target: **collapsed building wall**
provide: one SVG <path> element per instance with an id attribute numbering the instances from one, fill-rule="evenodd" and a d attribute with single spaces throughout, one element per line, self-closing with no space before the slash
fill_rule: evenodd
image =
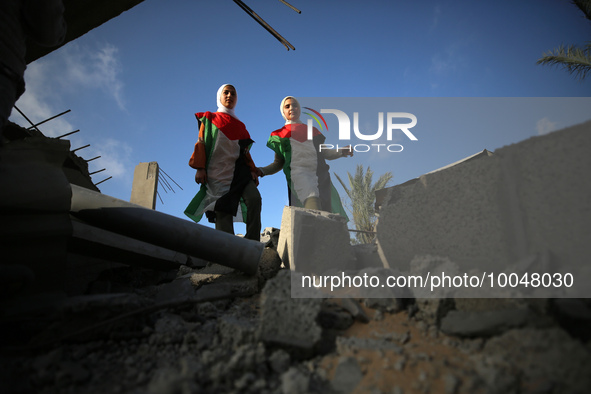
<path id="1" fill-rule="evenodd" d="M 424 175 L 415 180 L 381 191 L 377 230 L 377 243 L 386 266 L 407 269 L 414 256 L 428 254 L 450 257 L 465 272 L 475 269 L 498 272 L 533 255 L 547 255 L 555 270 L 580 272 L 580 278 L 589 278 L 590 271 L 586 263 L 591 252 L 591 178 L 588 173 L 591 168 L 591 121 L 546 135 L 534 137 L 516 144 L 497 149 L 493 155 L 481 155 L 476 159 Z"/>

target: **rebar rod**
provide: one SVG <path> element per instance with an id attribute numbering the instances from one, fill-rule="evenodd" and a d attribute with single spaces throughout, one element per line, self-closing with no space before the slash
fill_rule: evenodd
<path id="1" fill-rule="evenodd" d="M 89 175 L 92 175 L 106 170 L 106 168 L 103 168 L 103 169 L 89 173 Z"/>
<path id="2" fill-rule="evenodd" d="M 29 129 L 36 128 L 40 125 L 54 119 L 67 113 L 71 111 L 70 109 L 67 110 L 59 114 L 55 115 L 40 122 L 36 124 L 29 127 Z"/>
<path id="3" fill-rule="evenodd" d="M 80 131 L 80 129 L 73 131 L 62 135 L 55 138 L 60 139 L 62 138 L 76 133 Z"/>
<path id="4" fill-rule="evenodd" d="M 291 49 L 295 50 L 295 47 L 290 43 L 276 31 L 266 22 L 244 3 L 240 0 L 232 0 L 239 6 L 249 15 L 271 34 L 286 47 L 287 50 Z"/>
<path id="5" fill-rule="evenodd" d="M 171 177 L 160 167 L 159 166 L 159 171 L 160 171 L 173 182 L 182 190 L 183 190 L 181 186 Z"/>
<path id="6" fill-rule="evenodd" d="M 282 3 L 286 5 L 293 10 L 299 14 L 301 14 L 301 11 L 286 1 L 284 0 L 280 0 Z"/>
<path id="7" fill-rule="evenodd" d="M 71 151 L 71 152 L 75 152 L 82 149 L 86 148 L 90 146 L 90 144 L 87 144 L 87 145 L 77 148 Z"/>
<path id="8" fill-rule="evenodd" d="M 42 134 L 41 132 L 33 123 L 16 105 L 14 107 L 25 119 L 26 120 L 40 133 Z"/>
<path id="9" fill-rule="evenodd" d="M 99 182 L 94 184 L 96 186 L 97 186 L 102 183 L 112 178 L 112 176 L 109 176 L 109 177 Z"/>

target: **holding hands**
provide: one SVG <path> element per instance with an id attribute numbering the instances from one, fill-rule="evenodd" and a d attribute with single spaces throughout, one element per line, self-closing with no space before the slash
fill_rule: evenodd
<path id="1" fill-rule="evenodd" d="M 352 158 L 353 154 L 353 149 L 350 144 L 349 146 L 337 148 L 339 149 L 338 150 L 342 155 L 344 157 L 351 156 Z"/>

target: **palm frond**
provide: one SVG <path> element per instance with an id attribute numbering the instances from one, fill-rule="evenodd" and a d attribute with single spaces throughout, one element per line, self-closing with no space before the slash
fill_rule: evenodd
<path id="1" fill-rule="evenodd" d="M 543 54 L 543 57 L 538 60 L 536 64 L 555 66 L 561 66 L 566 69 L 566 71 L 582 81 L 591 70 L 591 42 L 586 44 L 583 48 L 574 45 L 564 46 L 563 45 L 549 52 Z"/>
<path id="2" fill-rule="evenodd" d="M 357 165 L 354 175 L 348 172 L 348 177 L 349 185 L 346 185 L 339 175 L 335 173 L 337 179 L 345 191 L 349 200 L 345 206 L 352 215 L 353 221 L 357 230 L 369 231 L 373 231 L 376 219 L 374 206 L 375 202 L 375 191 L 384 187 L 393 178 L 390 172 L 381 175 L 375 183 L 373 181 L 373 172 L 369 166 L 365 171 L 363 165 Z M 356 233 L 356 240 L 361 243 L 370 243 L 374 238 L 372 234 L 364 233 Z"/>
<path id="3" fill-rule="evenodd" d="M 585 15 L 586 19 L 587 19 L 591 20 L 591 0 L 573 0 L 572 3 L 580 9 Z"/>

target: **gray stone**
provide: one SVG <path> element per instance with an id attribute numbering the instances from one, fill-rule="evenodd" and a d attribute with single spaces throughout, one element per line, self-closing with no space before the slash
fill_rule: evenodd
<path id="1" fill-rule="evenodd" d="M 351 357 L 344 358 L 340 358 L 336 368 L 334 376 L 331 382 L 332 388 L 339 393 L 348 393 L 353 392 L 362 379 L 363 377 L 363 373 L 356 359 Z"/>
<path id="2" fill-rule="evenodd" d="M 395 269 L 376 267 L 365 268 L 355 273 L 347 272 L 346 274 L 352 278 L 355 276 L 363 280 L 361 285 L 353 283 L 353 287 L 349 289 L 350 293 L 354 294 L 356 298 L 365 298 L 365 305 L 374 309 L 378 309 L 383 312 L 393 313 L 398 312 L 405 308 L 406 300 L 412 298 L 412 294 L 406 286 L 387 286 L 390 277 L 399 277 L 402 273 Z"/>
<path id="3" fill-rule="evenodd" d="M 350 337 L 338 336 L 336 340 L 336 345 L 337 353 L 343 355 L 356 352 L 356 351 L 361 349 L 379 351 L 379 350 L 392 351 L 398 354 L 403 354 L 403 348 L 395 343 L 386 340 L 380 339 Z"/>
<path id="4" fill-rule="evenodd" d="M 505 386 L 512 385 L 514 390 L 520 383 L 522 388 L 530 387 L 551 387 L 550 392 L 571 393 L 587 393 L 591 384 L 591 375 L 588 370 L 591 363 L 591 353 L 582 346 L 580 342 L 572 338 L 562 330 L 556 328 L 548 329 L 535 329 L 527 328 L 511 330 L 500 336 L 489 339 L 481 352 L 473 357 L 475 365 L 480 375 L 487 384 L 494 387 L 497 381 L 502 381 L 508 377 L 513 376 L 514 381 L 507 381 Z M 495 392 L 508 392 L 509 390 L 500 391 Z M 523 388 L 521 392 L 527 391 Z"/>
<path id="5" fill-rule="evenodd" d="M 410 269 L 409 276 L 420 276 L 422 279 L 418 281 L 416 285 L 411 285 L 410 290 L 415 298 L 446 298 L 451 296 L 455 290 L 453 287 L 449 286 L 438 285 L 435 279 L 441 280 L 443 276 L 452 278 L 460 274 L 458 265 L 446 257 L 431 255 L 416 255 L 410 262 Z M 425 285 L 422 288 L 421 284 Z"/>
<path id="6" fill-rule="evenodd" d="M 289 353 L 288 353 L 282 349 L 279 349 L 272 352 L 268 360 L 270 368 L 277 373 L 281 373 L 287 371 L 290 365 L 291 359 Z"/>
<path id="7" fill-rule="evenodd" d="M 317 324 L 317 319 L 322 303 L 322 299 L 316 298 L 292 298 L 290 293 L 291 283 L 291 272 L 287 270 L 281 270 L 276 277 L 267 282 L 261 294 L 261 316 L 259 328 L 259 338 L 266 343 L 288 349 L 301 356 L 306 357 L 312 355 L 322 336 L 322 328 Z"/>
<path id="8" fill-rule="evenodd" d="M 232 315 L 225 315 L 219 319 L 218 328 L 222 344 L 226 347 L 234 349 L 242 345 L 254 342 L 256 330 L 256 324 L 250 319 L 236 317 Z"/>
<path id="9" fill-rule="evenodd" d="M 454 308 L 454 299 L 448 298 L 419 298 L 415 300 L 418 311 L 416 314 L 416 318 L 422 320 L 425 324 L 439 326 L 443 317 Z"/>
<path id="10" fill-rule="evenodd" d="M 441 326 L 441 331 L 446 334 L 464 337 L 491 336 L 497 335 L 512 328 L 524 327 L 528 323 L 530 316 L 530 312 L 526 309 L 505 309 L 503 310 L 498 310 L 479 312 L 473 312 L 451 311 L 442 319 Z"/>
<path id="11" fill-rule="evenodd" d="M 280 258 L 276 250 L 272 248 L 266 247 L 263 251 L 259 264 L 258 272 L 259 280 L 259 285 L 262 287 L 264 285 L 265 281 L 275 276 L 280 269 L 282 263 Z"/>
<path id="12" fill-rule="evenodd" d="M 272 248 L 276 250 L 277 249 L 280 233 L 280 229 L 279 229 L 272 227 L 266 227 L 262 232 L 260 241 L 265 244 L 266 247 L 268 247 Z"/>
<path id="13" fill-rule="evenodd" d="M 458 391 L 459 387 L 461 383 L 460 379 L 456 376 L 451 374 L 446 374 L 444 377 L 444 390 L 445 394 L 456 394 Z"/>
<path id="14" fill-rule="evenodd" d="M 259 286 L 258 277 L 255 275 L 246 275 L 238 271 L 235 271 L 216 278 L 209 283 L 202 286 L 195 293 L 197 297 L 202 298 L 225 297 L 234 297 L 239 296 L 243 297 L 253 295 L 259 292 Z"/>
<path id="15" fill-rule="evenodd" d="M 156 296 L 156 302 L 166 302 L 175 300 L 190 299 L 194 298 L 195 296 L 196 287 L 192 285 L 191 278 L 192 274 L 188 274 L 175 279 L 171 282 L 163 284 L 158 287 L 158 292 Z"/>
<path id="16" fill-rule="evenodd" d="M 309 375 L 301 371 L 295 367 L 291 367 L 290 369 L 281 375 L 281 392 L 284 394 L 305 394 L 309 393 L 310 379 Z"/>
<path id="17" fill-rule="evenodd" d="M 527 304 L 526 300 L 518 298 L 463 298 L 465 297 L 457 298 L 457 296 L 454 300 L 456 310 L 468 312 L 476 312 L 498 310 L 520 308 L 526 308 L 528 304 Z"/>
<path id="18" fill-rule="evenodd" d="M 353 316 L 345 309 L 336 304 L 328 302 L 324 302 L 322 306 L 318 319 L 321 326 L 326 329 L 346 330 L 348 328 L 353 324 Z"/>

